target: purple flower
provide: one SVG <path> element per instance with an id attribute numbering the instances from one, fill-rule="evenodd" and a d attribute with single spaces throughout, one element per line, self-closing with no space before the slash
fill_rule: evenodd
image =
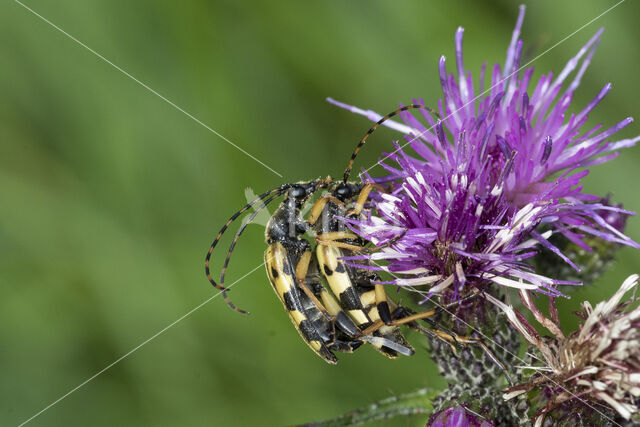
<path id="1" fill-rule="evenodd" d="M 523 42 L 518 39 L 524 15 L 522 5 L 503 68 L 498 63 L 492 68 L 490 88 L 483 90 L 486 66 L 482 66 L 477 93 L 469 71 L 464 69 L 462 50 L 463 29 L 459 28 L 455 36 L 457 71 L 450 74 L 446 71 L 444 56 L 439 61 L 439 71 L 443 94 L 438 106 L 441 119 L 422 112 L 423 123 L 409 112 L 401 113 L 404 124 L 388 121 L 384 124 L 406 134 L 407 143 L 420 158 L 410 156 L 396 143 L 396 150 L 380 162 L 388 176 L 367 179 L 378 182 L 394 182 L 394 190 L 373 202 L 375 214 L 360 220 L 345 220 L 354 231 L 374 244 L 387 247 L 371 255 L 350 258 L 352 262 L 366 258 L 373 261 L 371 268 L 389 271 L 396 278 L 390 282 L 400 285 L 430 285 L 430 293 L 441 292 L 450 287 L 457 293 L 470 277 L 491 281 L 497 284 L 559 295 L 554 285 L 568 283 L 535 274 L 526 262 L 542 245 L 576 268 L 547 238 L 558 232 L 587 251 L 591 248 L 581 239 L 587 234 L 621 244 L 639 247 L 608 220 L 612 215 L 633 214 L 618 207 L 599 203 L 600 198 L 582 191 L 581 180 L 588 172 L 585 167 L 608 161 L 617 156 L 621 148 L 633 146 L 640 137 L 613 142 L 608 138 L 633 121 L 628 117 L 606 130 L 599 126 L 584 129 L 588 115 L 612 87 L 608 83 L 580 113 L 567 114 L 572 98 L 600 40 L 602 30 L 598 31 L 554 79 L 553 73 L 544 74 L 532 91 L 529 87 L 534 68 L 519 71 Z M 380 115 L 330 100 L 335 104 L 377 121 Z M 550 231 L 538 235 L 536 228 L 544 223 Z M 386 260 L 386 266 L 377 265 L 377 260 Z"/>
<path id="2" fill-rule="evenodd" d="M 390 283 L 402 286 L 431 285 L 429 293 L 440 293 L 451 287 L 458 296 L 467 280 L 485 279 L 501 285 L 525 289 L 536 289 L 552 295 L 558 295 L 554 285 L 568 283 L 534 274 L 525 261 L 537 253 L 535 248 L 539 241 L 546 241 L 544 236 L 536 234 L 534 230 L 542 220 L 558 214 L 566 208 L 564 204 L 536 200 L 519 209 L 513 209 L 504 193 L 504 177 L 495 176 L 498 172 L 488 167 L 487 162 L 481 163 L 483 153 L 473 150 L 459 150 L 456 169 L 424 175 L 405 154 L 395 158 L 403 171 L 411 173 L 402 180 L 402 186 L 390 194 L 382 194 L 376 205 L 377 215 L 370 215 L 365 219 L 344 219 L 348 226 L 361 236 L 379 246 L 388 245 L 374 254 L 345 257 L 350 262 L 359 262 L 365 258 L 374 262 L 360 267 L 389 271 L 395 278 Z M 379 260 L 386 260 L 387 266 L 380 266 Z"/>
<path id="3" fill-rule="evenodd" d="M 426 427 L 492 427 L 494 424 L 469 411 L 465 407 L 460 405 L 461 406 L 451 407 L 435 413 L 430 417 Z"/>

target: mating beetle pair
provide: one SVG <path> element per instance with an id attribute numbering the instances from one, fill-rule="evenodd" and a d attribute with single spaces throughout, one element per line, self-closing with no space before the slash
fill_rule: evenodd
<path id="1" fill-rule="evenodd" d="M 401 108 L 381 118 L 358 143 L 350 159 L 342 181 L 335 181 L 330 178 L 282 185 L 261 195 L 234 214 L 221 229 L 208 251 L 205 262 L 206 275 L 212 285 L 221 290 L 227 304 L 237 311 L 246 313 L 233 305 L 227 297 L 224 279 L 232 251 L 245 228 L 263 208 L 276 198 L 285 197 L 267 224 L 265 238 L 268 246 L 265 253 L 265 264 L 270 282 L 304 341 L 328 363 L 338 363 L 334 351 L 351 352 L 366 342 L 388 357 L 395 357 L 399 354 L 411 355 L 415 352 L 397 327 L 403 324 L 451 344 L 479 344 L 490 358 L 504 370 L 504 366 L 482 342 L 473 338 L 460 336 L 436 325 L 428 319 L 445 308 L 414 313 L 389 299 L 375 271 L 346 264 L 341 258 L 379 249 L 366 247 L 367 242 L 345 228 L 341 218 L 361 216 L 372 190 L 385 191 L 377 184 L 348 182 L 351 169 L 358 152 L 378 126 L 400 112 L 419 107 L 436 114 L 425 106 L 412 104 Z M 220 284 L 216 283 L 210 273 L 209 265 L 212 252 L 229 225 L 242 214 L 252 208 L 256 209 L 235 235 L 222 268 Z M 315 201 L 306 220 L 301 215 L 301 209 L 314 196 L 323 190 L 327 192 Z M 304 236 L 310 230 L 315 237 L 315 249 Z M 421 327 L 416 320 L 425 320 L 432 328 Z"/>

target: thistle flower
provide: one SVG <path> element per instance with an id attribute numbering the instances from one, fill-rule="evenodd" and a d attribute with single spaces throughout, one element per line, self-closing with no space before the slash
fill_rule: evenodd
<path id="1" fill-rule="evenodd" d="M 379 178 L 366 177 L 371 181 L 396 183 L 394 192 L 382 195 L 373 205 L 378 214 L 359 221 L 347 221 L 350 227 L 364 238 L 386 248 L 368 257 L 371 261 L 386 260 L 388 265 L 379 268 L 397 275 L 391 282 L 400 285 L 430 285 L 430 293 L 442 292 L 451 287 L 457 295 L 470 277 L 475 284 L 491 281 L 498 284 L 557 296 L 556 284 L 570 283 L 535 274 L 526 262 L 540 246 L 548 249 L 578 271 L 577 266 L 547 239 L 558 232 L 586 251 L 591 249 L 583 240 L 586 234 L 622 245 L 639 246 L 603 218 L 612 213 L 633 214 L 618 207 L 598 203 L 598 197 L 582 192 L 581 179 L 589 172 L 583 168 L 613 159 L 621 148 L 633 146 L 640 138 L 610 142 L 608 138 L 633 121 L 628 117 L 604 131 L 599 125 L 591 129 L 584 129 L 588 115 L 612 87 L 608 83 L 579 114 L 566 114 L 573 96 L 600 40 L 602 30 L 598 31 L 554 80 L 552 72 L 543 76 L 532 91 L 528 88 L 534 68 L 519 71 L 523 42 L 518 39 L 524 15 L 522 5 L 503 68 L 497 64 L 493 67 L 490 88 L 483 92 L 485 66 L 481 69 L 477 96 L 470 72 L 464 69 L 462 49 L 463 28 L 459 28 L 455 36 L 457 75 L 447 73 L 443 56 L 438 66 L 444 96 L 439 102 L 440 119 L 423 112 L 424 124 L 407 111 L 401 114 L 404 124 L 387 121 L 387 125 L 406 134 L 405 139 L 420 159 L 409 156 L 397 143 L 395 151 L 387 156 L 394 164 L 379 162 L 389 175 Z M 376 120 L 380 115 L 330 100 L 335 104 Z M 547 224 L 549 231 L 542 234 L 535 232 L 539 224 Z M 352 257 L 352 262 L 366 257 Z M 567 86 L 569 76 L 575 72 Z"/>
<path id="2" fill-rule="evenodd" d="M 625 280 L 618 291 L 609 300 L 598 303 L 594 308 L 589 302 L 584 302 L 578 315 L 583 321 L 582 325 L 568 337 L 558 336 L 552 339 L 541 339 L 524 319 L 518 317 L 513 308 L 496 300 L 496 305 L 501 305 L 514 326 L 538 349 L 543 358 L 543 365 L 535 364 L 529 368 L 538 372 L 526 383 L 510 388 L 505 395 L 506 400 L 533 390 L 540 390 L 549 400 L 534 416 L 537 425 L 541 425 L 545 416 L 559 406 L 570 404 L 569 410 L 578 413 L 583 406 L 587 409 L 599 408 L 600 403 L 606 404 L 627 420 L 640 412 L 637 403 L 640 398 L 640 307 L 631 308 L 636 299 L 621 303 L 624 295 L 638 285 L 638 275 L 634 274 Z"/>
<path id="3" fill-rule="evenodd" d="M 401 189 L 393 194 L 383 194 L 381 202 L 376 205 L 378 216 L 370 216 L 365 220 L 344 219 L 349 227 L 363 237 L 377 245 L 385 245 L 392 241 L 396 242 L 374 254 L 345 258 L 352 261 L 368 258 L 374 261 L 385 260 L 389 263 L 384 267 L 369 267 L 387 270 L 397 277 L 390 282 L 400 286 L 432 285 L 430 293 L 440 293 L 455 283 L 454 291 L 458 292 L 469 278 L 487 279 L 502 285 L 530 289 L 544 288 L 550 295 L 557 295 L 553 285 L 566 282 L 547 278 L 532 273 L 523 261 L 535 254 L 536 240 L 526 240 L 548 210 L 557 210 L 557 206 L 550 204 L 538 206 L 530 204 L 511 214 L 508 213 L 509 206 L 500 187 L 487 185 L 491 172 L 488 168 L 475 170 L 472 161 L 460 172 L 451 172 L 444 176 L 430 175 L 425 176 L 419 171 L 405 180 Z M 399 157 L 399 162 L 408 170 L 414 167 Z M 507 275 L 521 280 L 509 279 Z"/>

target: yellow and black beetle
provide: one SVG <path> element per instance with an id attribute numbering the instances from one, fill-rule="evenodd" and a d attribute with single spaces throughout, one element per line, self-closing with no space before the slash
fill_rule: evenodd
<path id="1" fill-rule="evenodd" d="M 227 298 L 224 277 L 235 245 L 246 227 L 255 217 L 257 213 L 275 199 L 284 196 L 283 200 L 267 224 L 265 237 L 268 247 L 265 253 L 265 264 L 271 284 L 283 304 L 296 328 L 307 344 L 328 363 L 336 363 L 336 358 L 330 350 L 352 351 L 366 340 L 391 358 L 399 354 L 412 355 L 414 351 L 398 331 L 381 333 L 376 330 L 363 335 L 359 327 L 364 324 L 359 320 L 356 325 L 351 315 L 345 313 L 341 302 L 322 285 L 315 256 L 308 241 L 302 237 L 310 227 L 310 223 L 301 217 L 300 210 L 310 197 L 324 189 L 333 197 L 341 198 L 345 204 L 362 192 L 368 195 L 370 184 L 348 182 L 350 171 L 358 152 L 375 129 L 388 119 L 403 111 L 414 108 L 427 108 L 421 105 L 407 105 L 381 118 L 360 141 L 353 152 L 342 181 L 333 181 L 330 177 L 311 181 L 285 184 L 262 194 L 231 216 L 221 229 L 211 245 L 205 260 L 205 272 L 211 284 L 221 291 L 225 300 L 230 307 L 242 313 L 247 313 L 237 307 Z M 237 232 L 231 244 L 222 268 L 220 284 L 216 283 L 211 275 L 209 265 L 212 252 L 231 223 L 253 207 L 254 212 Z M 320 279 L 308 284 L 307 276 Z M 360 301 L 360 296 L 353 296 L 352 301 Z M 358 204 L 367 198 L 358 197 Z M 328 325 L 317 314 L 322 314 Z"/>
<path id="2" fill-rule="evenodd" d="M 360 215 L 372 189 L 380 186 L 370 183 L 348 182 L 353 163 L 358 152 L 375 129 L 388 119 L 403 111 L 414 108 L 420 108 L 436 114 L 425 106 L 412 104 L 401 108 L 381 118 L 358 143 L 350 159 L 342 181 L 334 181 L 330 178 L 282 185 L 261 195 L 234 214 L 224 225 L 211 245 L 205 259 L 205 272 L 211 284 L 221 291 L 227 304 L 236 311 L 247 313 L 233 305 L 226 294 L 224 279 L 231 255 L 239 238 L 246 227 L 260 211 L 276 198 L 285 197 L 267 224 L 265 238 L 268 245 L 265 255 L 265 264 L 271 285 L 283 304 L 292 322 L 303 339 L 313 351 L 329 363 L 338 363 L 333 351 L 352 352 L 366 341 L 388 357 L 414 354 L 413 350 L 397 327 L 404 324 L 448 343 L 455 352 L 454 344 L 478 344 L 494 362 L 506 372 L 504 366 L 480 340 L 455 334 L 434 324 L 429 318 L 447 308 L 443 307 L 418 313 L 397 305 L 388 298 L 377 274 L 369 270 L 346 265 L 341 258 L 357 252 L 377 250 L 363 247 L 367 242 L 346 230 L 340 217 Z M 230 224 L 252 207 L 255 211 L 237 232 L 231 244 L 222 268 L 220 285 L 211 277 L 209 265 L 212 252 Z M 301 218 L 301 208 L 321 189 L 327 192 L 314 203 L 307 220 Z M 315 234 L 316 246 L 315 251 L 303 236 L 309 229 Z M 425 328 L 417 324 L 417 320 L 426 321 L 433 328 Z M 327 283 L 330 291 L 322 284 Z"/>

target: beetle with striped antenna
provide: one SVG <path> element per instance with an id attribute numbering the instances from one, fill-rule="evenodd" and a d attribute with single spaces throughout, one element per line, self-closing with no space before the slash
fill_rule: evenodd
<path id="1" fill-rule="evenodd" d="M 300 335 L 313 351 L 329 363 L 337 363 L 333 350 L 351 352 L 366 341 L 387 357 L 395 357 L 399 354 L 410 355 L 414 352 L 397 327 L 403 324 L 446 342 L 453 348 L 453 344 L 477 344 L 473 339 L 458 336 L 437 326 L 429 319 L 443 308 L 416 314 L 389 299 L 376 274 L 369 270 L 346 265 L 339 259 L 357 252 L 377 250 L 363 247 L 366 243 L 354 234 L 347 231 L 339 218 L 346 215 L 356 217 L 361 214 L 372 190 L 384 191 L 378 185 L 370 183 L 357 183 L 348 181 L 355 158 L 367 139 L 382 123 L 400 112 L 419 107 L 436 114 L 425 106 L 412 104 L 401 108 L 381 118 L 360 141 L 353 152 L 341 181 L 337 182 L 329 178 L 283 185 L 261 195 L 232 216 L 222 228 L 211 246 L 205 261 L 206 274 L 213 286 L 222 291 L 224 299 L 231 308 L 245 314 L 228 300 L 224 283 L 225 274 L 235 245 L 246 227 L 261 210 L 277 197 L 286 196 L 267 224 L 265 236 L 268 246 L 265 255 L 265 264 L 272 287 L 283 304 Z M 220 284 L 216 283 L 210 275 L 209 264 L 213 250 L 230 224 L 252 207 L 255 211 L 237 232 L 231 244 L 222 268 Z M 307 220 L 301 218 L 300 210 L 320 189 L 328 192 L 314 203 Z M 308 241 L 302 237 L 309 229 L 315 233 L 317 245 L 314 254 Z M 504 369 L 502 365 L 486 346 L 482 345 L 491 358 Z M 417 320 L 425 321 L 434 328 L 425 328 L 416 324 Z M 330 292 L 321 283 L 327 281 Z"/>
<path id="2" fill-rule="evenodd" d="M 323 187 L 334 193 L 340 193 L 341 184 L 327 179 L 292 184 L 285 188 L 286 195 L 283 201 L 272 216 L 267 225 L 265 234 L 268 247 L 265 253 L 265 265 L 272 286 L 288 313 L 292 322 L 305 342 L 321 357 L 329 363 L 337 363 L 337 359 L 331 350 L 350 352 L 356 349 L 364 342 L 370 342 L 376 349 L 385 348 L 384 354 L 394 357 L 398 354 L 411 355 L 413 350 L 399 333 L 382 337 L 378 331 L 373 331 L 369 334 L 363 334 L 350 316 L 345 313 L 340 302 L 322 285 L 323 277 L 319 270 L 309 242 L 301 236 L 309 229 L 309 223 L 301 217 L 300 210 L 309 198 Z M 237 232 L 230 248 L 230 253 L 246 227 L 262 208 L 272 200 L 279 192 L 273 190 L 264 196 L 260 205 Z M 230 307 L 242 313 L 247 313 L 229 302 L 223 284 L 230 257 L 228 255 L 223 265 L 220 284 L 216 284 Z M 252 203 L 242 209 L 248 210 Z"/>
<path id="3" fill-rule="evenodd" d="M 278 233 L 282 233 L 284 227 L 289 236 L 295 237 L 300 230 L 295 230 L 295 226 L 305 228 L 303 221 L 297 221 L 295 216 L 299 214 L 299 208 L 295 209 L 296 200 L 301 199 L 300 207 L 312 195 L 322 189 L 326 189 L 330 186 L 340 185 L 345 188 L 349 185 L 348 180 L 353 163 L 359 151 L 373 132 L 383 123 L 401 112 L 411 109 L 424 109 L 434 114 L 438 114 L 428 107 L 418 104 L 412 104 L 402 107 L 380 118 L 369 130 L 357 145 L 352 155 L 344 175 L 342 183 L 338 184 L 329 177 L 322 179 L 283 184 L 260 195 L 231 216 L 222 227 L 210 246 L 205 258 L 205 273 L 208 280 L 216 289 L 220 290 L 227 305 L 240 313 L 247 314 L 245 310 L 238 309 L 229 299 L 226 293 L 227 289 L 224 286 L 224 277 L 234 248 L 247 225 L 254 219 L 258 212 L 265 208 L 274 200 L 285 195 L 289 196 L 281 203 L 280 208 L 287 204 L 285 216 L 278 225 Z M 230 225 L 242 215 L 251 209 L 256 210 L 236 233 L 227 253 L 221 272 L 220 285 L 213 278 L 210 271 L 210 262 L 213 251 Z M 344 191 L 336 188 L 337 193 Z"/>
<path id="4" fill-rule="evenodd" d="M 265 264 L 271 284 L 304 341 L 327 362 L 335 363 L 331 349 L 343 351 L 357 348 L 355 342 L 367 341 L 377 348 L 386 347 L 388 355 L 413 354 L 413 350 L 400 334 L 399 342 L 383 337 L 376 331 L 363 336 L 350 317 L 344 313 L 339 302 L 324 287 L 306 283 L 307 272 L 311 273 L 308 277 L 318 277 L 317 264 L 310 262 L 314 259 L 309 242 L 301 236 L 310 228 L 308 222 L 301 218 L 300 210 L 310 197 L 323 189 L 342 198 L 341 194 L 357 195 L 363 187 L 361 183 L 337 182 L 328 178 L 282 185 L 262 194 L 232 215 L 221 229 L 210 247 L 205 259 L 205 272 L 212 285 L 221 291 L 226 303 L 233 309 L 241 313 L 248 313 L 236 307 L 228 298 L 224 280 L 232 253 L 245 228 L 259 212 L 275 199 L 284 196 L 283 200 L 267 224 L 265 236 L 268 246 L 265 255 Z M 210 273 L 210 260 L 214 249 L 229 226 L 244 213 L 253 208 L 254 212 L 238 230 L 231 244 L 221 270 L 220 283 L 216 283 Z M 358 151 L 365 143 L 368 137 L 385 121 L 403 111 L 414 108 L 427 108 L 421 105 L 411 104 L 403 107 L 381 118 L 359 142 L 348 166 L 349 171 Z M 329 327 L 319 318 L 318 313 L 332 324 L 332 333 L 328 333 Z"/>

